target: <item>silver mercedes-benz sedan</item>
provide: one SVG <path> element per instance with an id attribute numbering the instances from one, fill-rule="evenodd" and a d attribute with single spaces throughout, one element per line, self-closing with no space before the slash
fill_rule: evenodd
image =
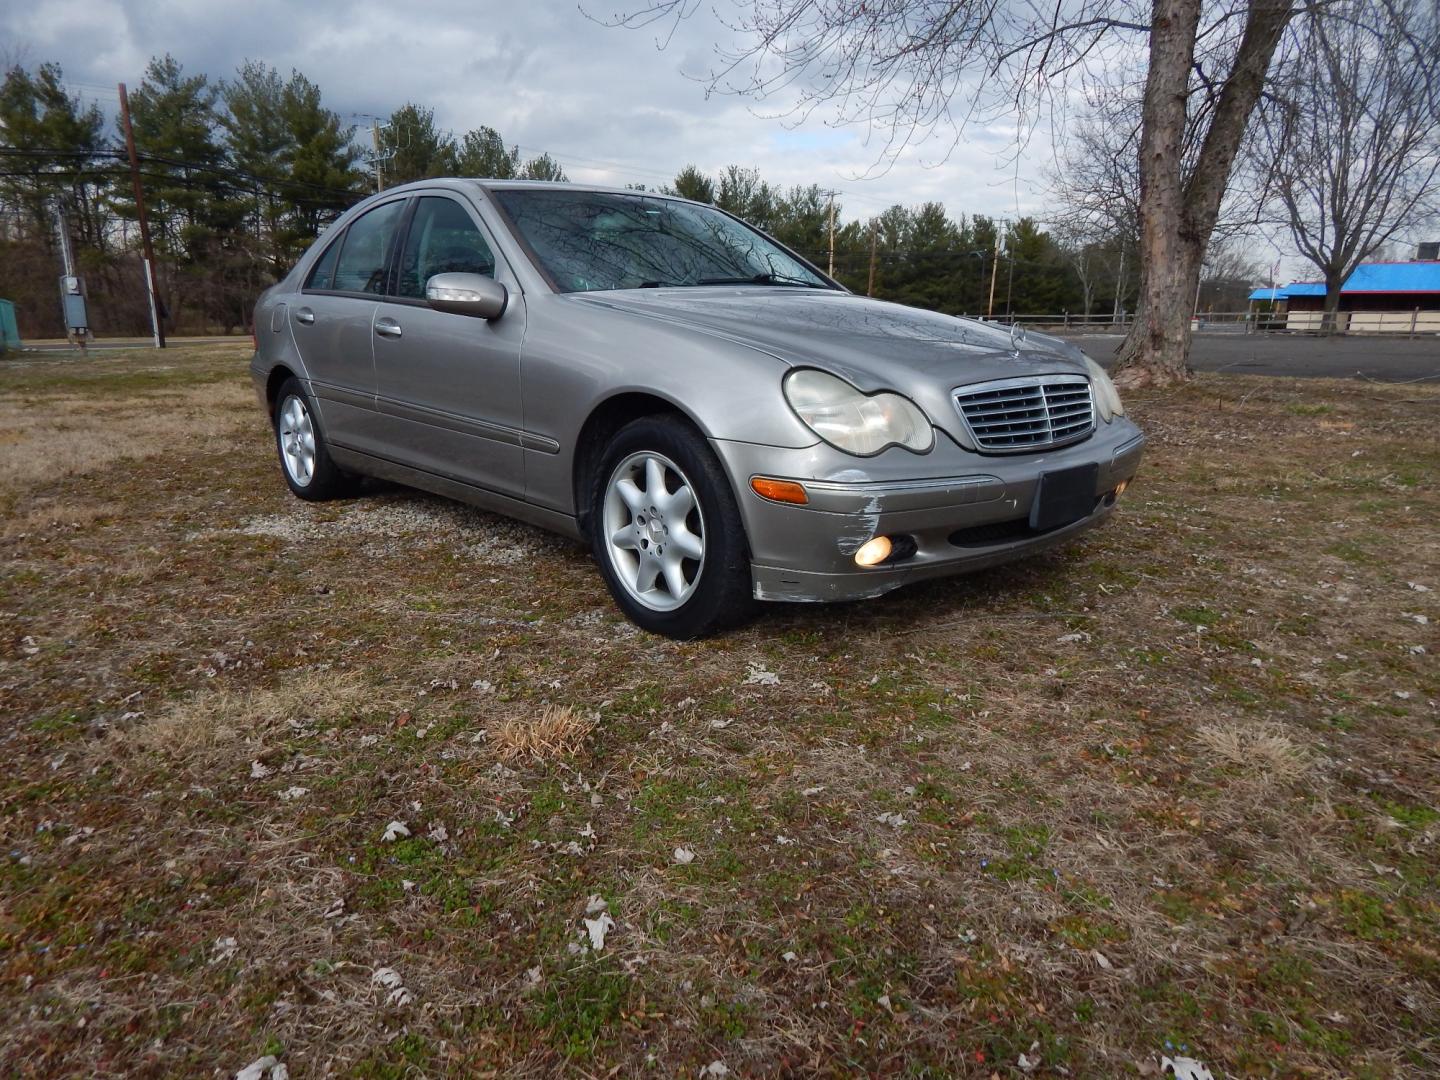
<path id="1" fill-rule="evenodd" d="M 1144 441 L 1103 370 L 1078 350 L 1056 339 L 868 299 L 851 293 L 784 246 L 715 207 L 655 194 L 563 184 L 452 179 L 423 181 L 377 194 L 348 211 L 256 305 L 253 375 L 261 402 L 272 418 L 283 477 L 296 496 L 314 501 L 351 493 L 359 476 L 386 478 L 507 514 L 587 542 L 619 607 L 641 627 L 680 639 L 734 625 L 760 600 L 817 601 L 872 597 L 917 580 L 977 570 L 1049 547 L 1102 522 L 1136 472 Z"/>

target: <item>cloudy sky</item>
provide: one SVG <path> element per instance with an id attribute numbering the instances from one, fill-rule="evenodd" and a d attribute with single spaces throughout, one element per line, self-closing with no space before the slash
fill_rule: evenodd
<path id="1" fill-rule="evenodd" d="M 732 40 L 706 0 L 697 0 L 692 17 L 678 24 L 663 51 L 656 44 L 667 28 L 624 30 L 601 24 L 616 11 L 642 7 L 644 0 L 409 0 L 240 0 L 0 0 L 0 62 L 60 62 L 71 87 L 113 113 L 116 83 L 139 84 L 149 57 L 169 52 L 190 71 L 226 78 L 247 58 L 302 72 L 322 87 L 329 107 L 361 126 L 409 101 L 433 107 L 438 124 L 457 133 L 490 124 L 528 157 L 549 151 L 575 180 L 659 186 L 690 162 L 713 175 L 729 163 L 758 168 L 765 179 L 783 185 L 816 183 L 839 191 L 844 218 L 865 218 L 894 203 L 942 202 L 953 216 L 979 213 L 1006 218 L 1029 215 L 1045 221 L 1053 201 L 1044 180 L 1056 157 L 1056 136 L 1042 124 L 1032 128 L 1021 150 L 1013 121 L 968 127 L 952 150 L 950 137 L 908 148 L 892 168 L 874 176 L 878 150 L 855 128 L 829 125 L 818 115 L 797 128 L 774 116 L 778 107 L 706 92 L 702 77 L 715 63 L 717 43 Z M 1280 254 L 1261 240 L 1252 257 L 1268 266 Z M 1305 274 L 1305 263 L 1284 259 L 1280 278 Z"/>
<path id="2" fill-rule="evenodd" d="M 139 83 L 149 56 L 169 51 L 190 71 L 224 78 L 247 58 L 301 71 L 321 86 L 332 109 L 362 124 L 364 114 L 386 115 L 407 100 L 434 107 L 438 125 L 459 132 L 488 123 L 529 156 L 548 150 L 574 179 L 610 183 L 663 184 L 688 162 L 712 173 L 729 163 L 756 167 L 772 183 L 816 183 L 841 191 L 846 217 L 865 217 L 895 202 L 942 201 L 953 213 L 1044 214 L 1043 174 L 1052 149 L 1043 134 L 1017 159 L 1013 126 L 972 129 L 945 161 L 942 143 L 911 149 L 886 175 L 862 180 L 877 158 L 858 132 L 813 120 L 793 131 L 752 102 L 707 93 L 694 77 L 708 71 L 725 32 L 706 3 L 680 25 L 663 51 L 655 45 L 661 30 L 617 30 L 596 22 L 624 6 L 625 0 L 558 0 L 378 2 L 374 0 L 222 3 L 215 0 L 0 0 L 0 58 L 30 64 L 56 59 L 72 85 L 113 110 L 116 82 Z"/>

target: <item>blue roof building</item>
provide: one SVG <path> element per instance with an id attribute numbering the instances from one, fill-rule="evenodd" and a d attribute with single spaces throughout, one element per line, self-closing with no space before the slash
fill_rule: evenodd
<path id="1" fill-rule="evenodd" d="M 1432 333 L 1440 331 L 1440 261 L 1365 263 L 1356 268 L 1342 285 L 1336 329 L 1354 332 L 1387 332 Z M 1292 282 L 1280 287 L 1255 289 L 1249 296 L 1250 303 L 1272 303 L 1285 309 L 1287 330 L 1319 330 L 1326 292 L 1324 282 Z"/>
<path id="2" fill-rule="evenodd" d="M 1348 297 L 1409 297 L 1412 301 L 1427 297 L 1440 302 L 1440 261 L 1368 263 L 1357 266 L 1342 287 L 1342 303 Z M 1276 302 L 1325 297 L 1324 282 L 1294 282 L 1284 286 L 1256 289 L 1249 295 L 1250 302 Z"/>

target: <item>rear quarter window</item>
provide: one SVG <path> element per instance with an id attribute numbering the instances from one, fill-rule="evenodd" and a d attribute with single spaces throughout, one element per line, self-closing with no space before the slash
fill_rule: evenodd
<path id="1" fill-rule="evenodd" d="M 304 288 L 310 289 L 329 290 L 332 286 L 333 274 L 343 240 L 341 236 L 330 244 L 315 263 L 305 281 Z"/>

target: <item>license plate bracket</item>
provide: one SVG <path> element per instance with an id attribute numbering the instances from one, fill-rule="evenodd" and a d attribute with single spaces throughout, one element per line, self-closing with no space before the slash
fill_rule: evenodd
<path id="1" fill-rule="evenodd" d="M 1094 508 L 1099 467 L 1098 462 L 1085 465 L 1042 473 L 1038 482 L 1030 514 L 1029 526 L 1036 531 L 1048 531 L 1068 525 L 1088 516 Z"/>

